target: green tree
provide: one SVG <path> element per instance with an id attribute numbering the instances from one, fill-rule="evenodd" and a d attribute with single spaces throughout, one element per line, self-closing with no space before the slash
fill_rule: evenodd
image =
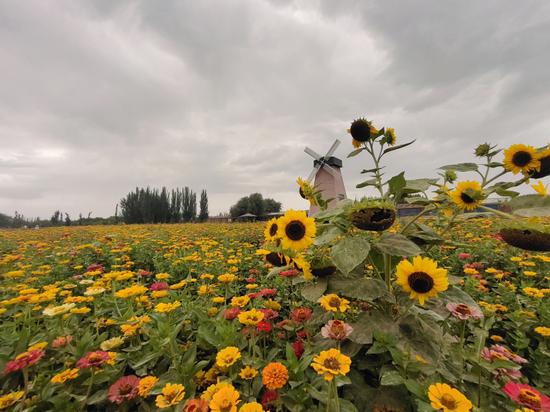
<path id="1" fill-rule="evenodd" d="M 208 218 L 208 199 L 206 190 L 202 190 L 201 192 L 200 203 L 200 210 L 198 219 L 202 222 L 206 221 Z"/>

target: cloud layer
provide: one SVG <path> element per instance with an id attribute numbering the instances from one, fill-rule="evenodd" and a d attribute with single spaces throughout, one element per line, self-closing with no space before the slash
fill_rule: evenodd
<path id="1" fill-rule="evenodd" d="M 190 186 L 195 190 L 208 189 L 211 215 L 226 210 L 240 197 L 256 191 L 283 201 L 285 207 L 308 207 L 296 194 L 295 177 L 309 175 L 312 160 L 302 151 L 306 144 L 321 153 L 337 138 L 344 140 L 337 153 L 344 161 L 343 175 L 351 198 L 366 194 L 353 188 L 362 179 L 358 171 L 368 166 L 365 158 L 344 159 L 352 147 L 345 131 L 354 118 L 366 115 L 378 125 L 393 125 L 401 141 L 416 138 L 418 143 L 394 156 L 386 171 L 389 175 L 406 167 L 410 178 L 433 176 L 437 167 L 450 162 L 471 160 L 472 147 L 483 140 L 507 145 L 518 141 L 540 146 L 549 142 L 550 72 L 550 3 L 524 0 L 520 8 L 515 1 L 454 2 L 422 1 L 274 1 L 253 0 L 215 1 L 66 1 L 0 1 L 0 212 L 11 214 L 16 210 L 28 216 L 48 216 L 55 210 L 103 216 L 112 215 L 117 201 L 135 186 Z"/>

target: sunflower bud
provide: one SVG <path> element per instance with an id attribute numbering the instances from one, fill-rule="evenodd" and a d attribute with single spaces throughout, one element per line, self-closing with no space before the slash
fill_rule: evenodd
<path id="1" fill-rule="evenodd" d="M 491 149 L 491 146 L 487 143 L 483 143 L 485 144 L 480 144 L 475 150 L 475 155 L 479 157 L 484 157 L 488 155 Z"/>
<path id="2" fill-rule="evenodd" d="M 457 175 L 455 171 L 451 170 L 447 170 L 445 173 L 445 180 L 450 183 L 452 183 L 457 179 Z"/>

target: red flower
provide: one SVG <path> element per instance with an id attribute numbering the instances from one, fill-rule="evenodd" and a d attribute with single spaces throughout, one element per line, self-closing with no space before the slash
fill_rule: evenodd
<path id="1" fill-rule="evenodd" d="M 74 338 L 70 335 L 66 335 L 68 336 L 61 336 L 56 338 L 52 343 L 52 347 L 55 348 L 59 348 L 64 347 L 71 343 L 71 342 L 73 339 Z"/>
<path id="2" fill-rule="evenodd" d="M 138 274 L 138 276 L 142 277 L 146 277 L 151 275 L 153 273 L 150 271 L 148 271 L 140 269 L 137 274 Z"/>
<path id="3" fill-rule="evenodd" d="M 275 296 L 277 293 L 277 289 L 271 289 L 263 288 L 265 289 L 261 289 L 259 293 L 261 297 L 262 296 L 264 297 L 267 296 Z"/>
<path id="4" fill-rule="evenodd" d="M 302 307 L 297 307 L 299 308 L 295 308 L 291 313 L 291 316 L 292 320 L 298 323 L 302 323 L 310 319 L 312 315 L 312 310 L 308 308 Z"/>
<path id="5" fill-rule="evenodd" d="M 77 362 L 76 366 L 80 369 L 95 367 L 100 367 L 111 359 L 109 353 L 104 351 L 97 351 L 93 352 L 89 352 Z"/>
<path id="6" fill-rule="evenodd" d="M 150 289 L 152 291 L 158 291 L 170 289 L 168 283 L 164 282 L 155 282 L 151 284 Z"/>
<path id="7" fill-rule="evenodd" d="M 503 388 L 503 390 L 512 400 L 518 404 L 534 410 L 538 412 L 550 412 L 550 398 L 541 394 L 541 393 L 527 384 L 523 384 L 511 382 L 507 382 Z"/>
<path id="8" fill-rule="evenodd" d="M 302 340 L 307 340 L 309 337 L 309 333 L 306 331 L 303 330 L 296 333 L 297 337 Z"/>
<path id="9" fill-rule="evenodd" d="M 268 390 L 262 395 L 261 402 L 264 407 L 269 404 L 277 400 L 278 396 L 278 394 L 276 390 Z"/>
<path id="10" fill-rule="evenodd" d="M 248 277 L 247 279 L 246 277 L 246 282 L 249 283 L 254 283 L 256 282 L 256 278 L 252 277 Z"/>
<path id="11" fill-rule="evenodd" d="M 223 311 L 223 317 L 227 320 L 232 320 L 236 318 L 239 314 L 241 311 L 241 309 L 237 307 L 233 308 L 228 308 Z"/>
<path id="12" fill-rule="evenodd" d="M 104 272 L 104 266 L 101 264 L 92 264 L 87 267 L 87 272 L 98 271 Z"/>
<path id="13" fill-rule="evenodd" d="M 305 350 L 305 348 L 303 342 L 299 339 L 292 343 L 292 347 L 297 358 L 300 359 L 302 356 Z"/>
<path id="14" fill-rule="evenodd" d="M 134 375 L 128 375 L 120 378 L 114 383 L 110 387 L 108 393 L 108 398 L 110 401 L 119 405 L 126 401 L 131 400 L 138 396 L 138 388 L 140 380 L 141 379 Z"/>
<path id="15" fill-rule="evenodd" d="M 300 272 L 294 269 L 290 269 L 290 270 L 283 271 L 279 273 L 280 276 L 285 277 L 294 277 L 299 275 L 300 273 Z"/>
<path id="16" fill-rule="evenodd" d="M 258 331 L 263 332 L 269 332 L 272 330 L 272 326 L 271 323 L 263 320 L 257 324 L 257 327 Z"/>
<path id="17" fill-rule="evenodd" d="M 44 355 L 45 351 L 41 349 L 38 349 L 27 352 L 25 352 L 19 355 L 13 360 L 7 363 L 4 369 L 4 373 L 6 374 L 17 371 L 30 366 L 38 362 Z"/>
<path id="18" fill-rule="evenodd" d="M 276 318 L 280 315 L 279 314 L 278 312 L 271 309 L 267 309 L 265 308 L 260 310 L 264 315 L 264 320 L 271 320 Z"/>
<path id="19" fill-rule="evenodd" d="M 461 260 L 466 260 L 471 258 L 473 256 L 469 253 L 467 253 L 463 252 L 458 254 L 458 258 Z"/>

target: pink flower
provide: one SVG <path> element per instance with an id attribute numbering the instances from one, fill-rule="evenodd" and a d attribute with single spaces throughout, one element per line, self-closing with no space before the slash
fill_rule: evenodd
<path id="1" fill-rule="evenodd" d="M 484 318 L 482 312 L 478 309 L 474 307 L 471 307 L 465 304 L 461 303 L 451 303 L 446 304 L 446 307 L 451 313 L 455 317 L 462 320 L 466 320 L 470 318 L 480 319 Z"/>
<path id="2" fill-rule="evenodd" d="M 241 311 L 241 309 L 237 307 L 233 307 L 235 308 L 228 308 L 223 311 L 223 317 L 227 320 L 232 320 L 236 318 L 239 314 Z"/>
<path id="3" fill-rule="evenodd" d="M 520 405 L 534 410 L 538 412 L 550 412 L 550 398 L 541 394 L 541 393 L 527 384 L 524 384 L 509 382 L 504 385 L 503 390 L 514 402 Z"/>
<path id="4" fill-rule="evenodd" d="M 139 271 L 138 269 L 138 273 L 137 273 L 139 277 L 147 277 L 151 275 L 153 273 L 150 271 L 148 271 L 140 269 Z"/>
<path id="5" fill-rule="evenodd" d="M 312 315 L 312 310 L 308 308 L 302 307 L 297 307 L 299 308 L 295 308 L 291 313 L 291 316 L 292 320 L 298 323 L 302 323 L 310 319 Z"/>
<path id="6" fill-rule="evenodd" d="M 101 264 L 93 264 L 88 266 L 86 271 L 89 272 L 95 271 L 99 271 L 104 272 L 104 266 Z"/>
<path id="7" fill-rule="evenodd" d="M 93 352 L 89 352 L 77 362 L 76 366 L 80 369 L 89 368 L 96 367 L 94 368 L 100 367 L 111 359 L 109 353 L 104 351 L 97 351 Z"/>
<path id="8" fill-rule="evenodd" d="M 500 354 L 509 360 L 519 364 L 523 364 L 528 363 L 527 359 L 524 358 L 512 352 L 508 349 L 505 347 L 501 345 L 491 345 L 490 349 Z"/>
<path id="9" fill-rule="evenodd" d="M 461 260 L 466 260 L 471 258 L 473 256 L 469 253 L 467 253 L 463 252 L 458 254 L 458 258 Z"/>
<path id="10" fill-rule="evenodd" d="M 341 341 L 347 338 L 353 332 L 353 328 L 348 324 L 342 321 L 336 320 L 330 320 L 321 330 L 321 334 L 323 337 Z"/>
<path id="11" fill-rule="evenodd" d="M 167 282 L 155 282 L 150 285 L 150 290 L 153 291 L 158 291 L 165 290 L 169 289 L 169 286 Z"/>
<path id="12" fill-rule="evenodd" d="M 13 360 L 7 363 L 4 369 L 4 373 L 6 374 L 17 371 L 30 366 L 38 362 L 44 355 L 45 351 L 41 349 L 38 349 L 26 352 L 19 355 Z"/>
<path id="13" fill-rule="evenodd" d="M 256 282 L 256 278 L 252 277 L 248 277 L 247 279 L 246 277 L 246 282 L 249 283 L 254 283 Z"/>
<path id="14" fill-rule="evenodd" d="M 294 277 L 299 275 L 300 273 L 300 272 L 294 269 L 289 269 L 291 270 L 282 271 L 278 274 L 282 277 Z"/>
<path id="15" fill-rule="evenodd" d="M 278 312 L 271 309 L 265 308 L 259 310 L 261 311 L 264 315 L 264 320 L 271 320 L 276 318 L 280 315 L 279 314 Z"/>
<path id="16" fill-rule="evenodd" d="M 138 388 L 140 380 L 141 379 L 134 375 L 128 375 L 120 378 L 114 383 L 110 387 L 108 393 L 108 398 L 110 401 L 119 405 L 125 402 L 133 399 L 138 396 Z"/>
<path id="17" fill-rule="evenodd" d="M 71 342 L 73 339 L 74 338 L 70 335 L 66 335 L 68 336 L 61 336 L 56 338 L 52 343 L 52 347 L 55 348 L 59 348 L 64 347 L 71 343 Z"/>

